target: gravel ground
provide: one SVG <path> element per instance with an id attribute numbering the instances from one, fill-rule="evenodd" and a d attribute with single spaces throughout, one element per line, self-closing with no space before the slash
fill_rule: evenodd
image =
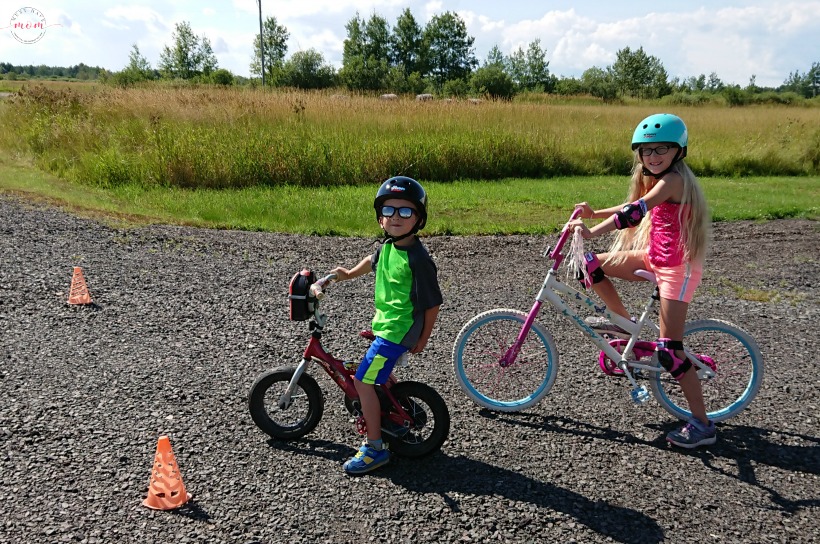
<path id="1" fill-rule="evenodd" d="M 0 195 L 0 443 L 0 542 L 537 542 L 815 542 L 820 540 L 820 434 L 817 430 L 820 382 L 808 332 L 820 317 L 817 274 L 820 231 L 816 222 L 792 220 L 716 224 L 711 261 L 689 316 L 723 318 L 739 324 L 759 340 L 768 373 L 756 401 L 738 417 L 720 425 L 717 445 L 691 453 L 670 448 L 662 437 L 677 424 L 653 401 L 638 408 L 631 403 L 625 381 L 600 373 L 595 350 L 548 311 L 538 319 L 558 340 L 562 366 L 550 396 L 526 413 L 496 414 L 480 410 L 460 392 L 451 370 L 450 353 L 458 329 L 474 314 L 497 306 L 527 310 L 546 269 L 541 254 L 549 240 L 542 237 L 434 237 L 424 239 L 439 266 L 445 304 L 429 347 L 398 376 L 428 382 L 444 396 L 452 415 L 452 431 L 441 452 L 423 459 L 399 458 L 370 476 L 347 478 L 340 466 L 359 443 L 333 383 L 313 369 L 328 401 L 323 421 L 306 439 L 292 444 L 270 441 L 252 424 L 246 406 L 248 388 L 261 370 L 296 362 L 306 340 L 306 324 L 287 321 L 286 289 L 292 273 L 307 265 L 322 273 L 337 265 L 352 265 L 371 251 L 370 240 L 205 230 L 164 226 L 124 228 L 72 216 L 58 209 Z M 335 353 L 359 357 L 366 346 L 354 333 L 367 325 L 373 309 L 371 276 L 333 287 L 325 306 L 332 317 L 325 345 Z M 143 506 L 158 436 L 168 434 L 192 502 L 172 512 L 154 511 Z M 67 306 L 72 266 L 82 266 L 95 306 Z M 629 285 L 623 293 L 643 296 L 645 287 Z"/>

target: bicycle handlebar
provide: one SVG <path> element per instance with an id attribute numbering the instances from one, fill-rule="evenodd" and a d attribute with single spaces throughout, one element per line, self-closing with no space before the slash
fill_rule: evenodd
<path id="1" fill-rule="evenodd" d="M 321 300 L 324 295 L 323 288 L 328 284 L 333 281 L 337 279 L 337 274 L 332 273 L 323 277 L 310 286 L 309 291 L 311 296 L 315 297 L 317 300 Z"/>
<path id="2" fill-rule="evenodd" d="M 569 222 L 579 217 L 581 213 L 581 208 L 576 208 L 571 215 L 569 219 L 562 229 L 559 239 L 556 245 L 549 254 L 549 258 L 555 261 L 553 265 L 553 269 L 557 269 L 563 259 L 563 256 L 561 252 L 566 242 L 570 235 Z"/>

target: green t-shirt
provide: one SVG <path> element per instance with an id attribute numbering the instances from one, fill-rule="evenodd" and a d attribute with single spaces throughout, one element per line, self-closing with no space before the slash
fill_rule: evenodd
<path id="1" fill-rule="evenodd" d="M 376 313 L 372 321 L 372 329 L 375 335 L 396 344 L 400 344 L 410 349 L 416 344 L 423 328 L 425 310 L 442 304 L 442 297 L 437 278 L 437 267 L 420 240 L 416 238 L 413 244 L 405 248 L 395 246 L 391 241 L 378 248 L 370 260 L 375 274 L 375 301 Z"/>

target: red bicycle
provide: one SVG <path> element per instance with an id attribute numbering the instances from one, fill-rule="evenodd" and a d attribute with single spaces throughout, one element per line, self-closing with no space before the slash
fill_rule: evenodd
<path id="1" fill-rule="evenodd" d="M 315 429 L 322 417 L 324 409 L 324 395 L 317 382 L 307 371 L 313 363 L 318 364 L 342 390 L 345 408 L 356 418 L 355 427 L 359 434 L 366 435 L 366 429 L 359 398 L 353 380 L 358 363 L 336 358 L 325 350 L 320 341 L 329 317 L 320 311 L 319 301 L 325 296 L 323 289 L 337 276 L 330 274 L 315 282 L 312 271 L 305 270 L 295 276 L 291 283 L 291 320 L 304 320 L 309 315 L 310 338 L 299 365 L 273 369 L 260 374 L 251 387 L 249 398 L 249 410 L 254 423 L 271 437 L 283 440 L 293 440 L 303 437 Z M 392 373 L 387 383 L 376 388 L 382 407 L 382 436 L 394 454 L 410 457 L 421 457 L 439 449 L 449 434 L 450 420 L 449 411 L 442 397 L 431 386 L 415 381 L 398 381 Z M 307 292 L 294 294 L 294 284 L 297 280 L 308 288 Z M 374 338 L 370 331 L 363 331 L 360 335 L 370 340 Z M 294 299 L 302 310 L 294 312 Z"/>

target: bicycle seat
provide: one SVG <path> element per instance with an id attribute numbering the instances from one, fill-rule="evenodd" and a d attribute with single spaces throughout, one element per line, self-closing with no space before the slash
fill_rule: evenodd
<path id="1" fill-rule="evenodd" d="M 360 331 L 359 336 L 366 339 L 371 341 L 375 340 L 375 336 L 371 330 L 364 330 Z"/>
<path id="2" fill-rule="evenodd" d="M 638 269 L 634 271 L 635 275 L 648 281 L 656 285 L 657 285 L 656 277 L 654 273 L 643 269 Z"/>

